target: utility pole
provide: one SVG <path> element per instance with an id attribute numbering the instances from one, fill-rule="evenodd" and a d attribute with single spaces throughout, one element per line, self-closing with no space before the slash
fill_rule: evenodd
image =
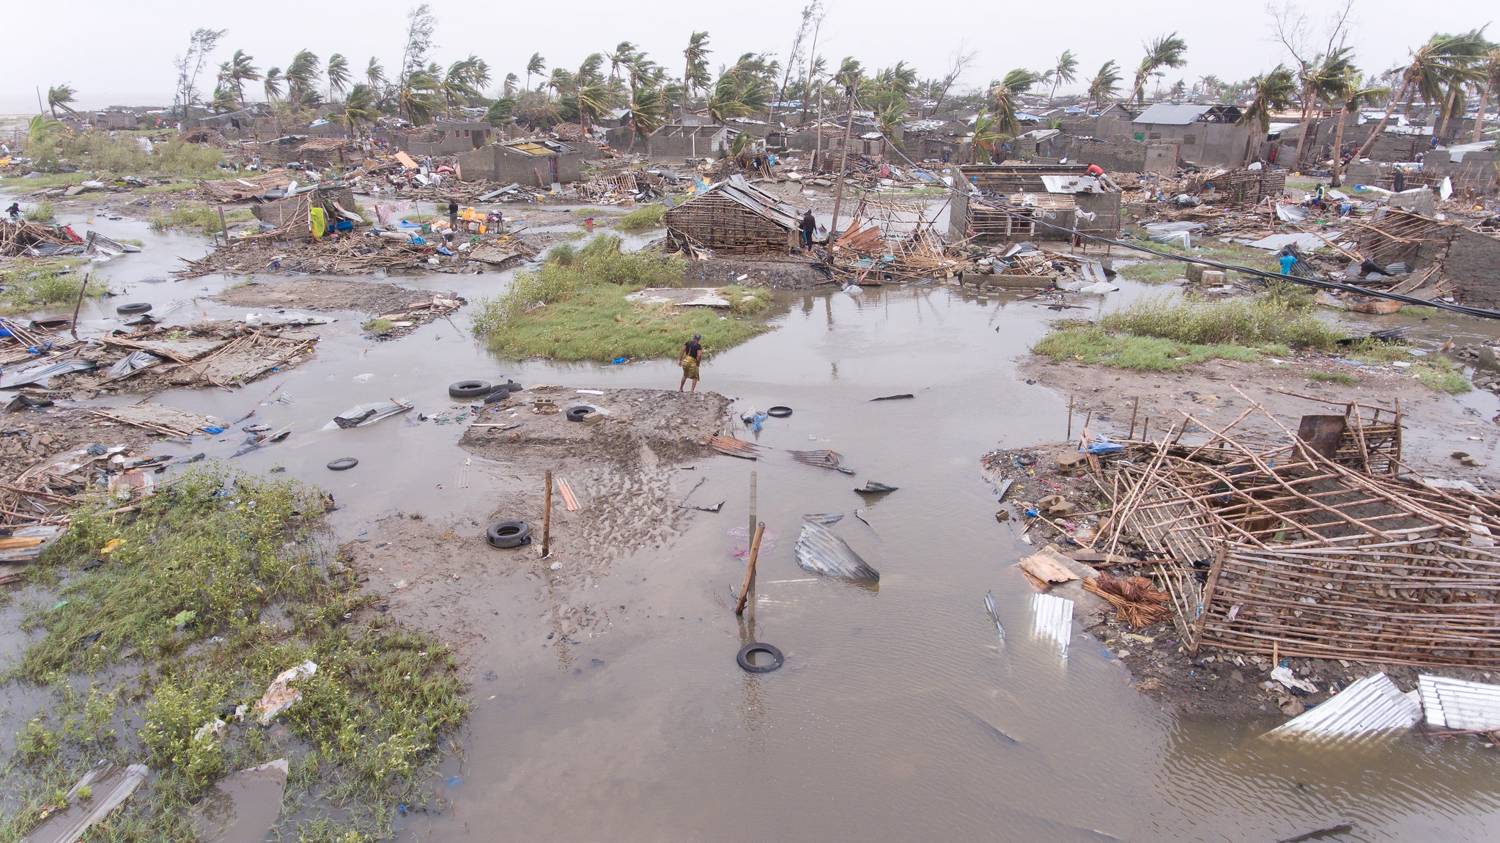
<path id="1" fill-rule="evenodd" d="M 828 242 L 830 250 L 835 242 L 838 229 L 838 223 L 846 173 L 849 147 L 851 140 L 855 101 L 854 94 L 854 84 L 848 87 L 849 110 L 845 133 L 838 180 Z"/>
<path id="2" fill-rule="evenodd" d="M 38 85 L 36 88 L 36 93 L 38 101 L 39 114 L 45 115 L 45 108 L 43 105 L 42 97 L 40 93 L 40 89 Z"/>

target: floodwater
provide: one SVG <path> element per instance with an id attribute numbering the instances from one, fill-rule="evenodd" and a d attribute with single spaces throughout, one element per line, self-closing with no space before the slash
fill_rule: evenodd
<path id="1" fill-rule="evenodd" d="M 982 452 L 1062 438 L 1067 410 L 1057 394 L 1019 379 L 1016 363 L 1056 314 L 1027 302 L 920 287 L 788 296 L 774 331 L 706 361 L 702 388 L 732 396 L 738 410 L 788 404 L 794 415 L 768 421 L 758 441 L 774 449 L 754 463 L 714 456 L 681 473 L 682 495 L 702 476 L 693 503 L 726 502 L 721 514 L 694 513 L 686 531 L 665 547 L 634 551 L 569 599 L 601 607 L 612 623 L 563 652 L 537 617 L 553 595 L 524 571 L 508 575 L 486 639 L 464 654 L 475 708 L 434 783 L 443 808 L 396 817 L 398 839 L 407 840 L 976 840 L 1275 840 L 1347 823 L 1347 840 L 1492 839 L 1500 834 L 1500 761 L 1476 742 L 1405 739 L 1365 750 L 1272 746 L 1255 738 L 1279 721 L 1233 722 L 1175 717 L 1132 688 L 1123 666 L 1075 624 L 1067 652 L 1032 633 L 1031 591 L 1011 564 L 1031 549 L 995 519 L 992 489 L 977 473 Z M 504 470 L 457 448 L 461 423 L 443 424 L 449 381 L 506 374 L 522 382 L 591 387 L 675 387 L 679 372 L 669 361 L 604 367 L 495 360 L 469 337 L 469 308 L 396 341 L 371 344 L 360 336 L 357 314 L 325 327 L 314 359 L 235 392 L 174 390 L 153 400 L 234 421 L 254 408 L 258 422 L 294 428 L 290 439 L 231 461 L 249 471 L 284 470 L 336 494 L 335 528 L 347 538 L 390 511 L 487 515 L 485 490 L 504 482 Z M 174 322 L 238 313 L 206 301 L 227 279 L 145 283 L 205 247 L 193 238 L 162 239 L 118 222 L 100 230 L 147 241 L 148 252 L 119 259 L 100 270 L 132 300 L 150 300 Z M 878 589 L 818 579 L 796 567 L 792 554 L 801 514 L 835 511 L 847 516 L 832 528 L 882 574 Z M 767 524 L 752 619 L 737 621 L 731 606 L 742 573 L 752 471 L 759 518 Z M 343 408 L 389 397 L 412 399 L 420 412 L 363 429 L 321 430 Z M 503 290 L 509 275 L 401 277 L 397 283 L 477 298 Z M 773 643 L 786 654 L 783 668 L 760 676 L 741 672 L 733 656 L 749 639 Z M 837 449 L 856 477 L 795 464 L 780 449 Z M 203 436 L 179 452 L 227 458 L 240 439 L 233 431 L 216 441 Z M 871 503 L 852 492 L 868 479 L 900 487 Z M 1002 645 L 984 610 L 985 591 L 994 591 L 1006 635 Z M 356 470 L 334 475 L 323 464 L 342 455 L 361 459 Z M 913 400 L 871 403 L 870 398 L 906 391 Z M 91 311 L 102 327 L 112 316 L 112 303 Z M 1109 307 L 1143 294 L 1131 284 Z M 495 576 L 476 558 L 473 576 Z"/>

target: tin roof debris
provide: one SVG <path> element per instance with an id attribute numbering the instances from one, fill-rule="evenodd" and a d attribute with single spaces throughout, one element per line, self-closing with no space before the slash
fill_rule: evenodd
<path id="1" fill-rule="evenodd" d="M 1072 620 L 1074 608 L 1074 600 L 1040 593 L 1032 595 L 1033 624 L 1032 628 L 1033 636 L 1041 641 L 1050 643 L 1056 647 L 1062 657 L 1066 658 L 1072 633 Z"/>
<path id="2" fill-rule="evenodd" d="M 1358 680 L 1326 701 L 1267 733 L 1267 737 L 1321 740 L 1363 740 L 1385 736 L 1410 728 L 1422 718 L 1422 707 L 1412 696 L 1402 692 L 1384 673 L 1378 672 Z"/>
<path id="3" fill-rule="evenodd" d="M 84 774 L 67 793 L 65 799 L 67 807 L 50 817 L 26 836 L 28 843 L 75 843 L 83 838 L 94 825 L 102 821 L 128 799 L 146 779 L 151 770 L 143 764 L 132 764 L 122 769 L 108 766 L 97 767 Z M 87 799 L 81 797 L 87 789 L 90 795 Z"/>
<path id="4" fill-rule="evenodd" d="M 879 582 L 880 574 L 869 565 L 842 539 L 821 524 L 804 520 L 794 551 L 799 566 L 810 572 L 827 576 L 860 581 Z"/>
<path id="5" fill-rule="evenodd" d="M 1475 682 L 1433 675 L 1423 674 L 1418 676 L 1418 690 L 1427 725 L 1456 730 L 1489 732 L 1500 730 L 1500 685 Z"/>

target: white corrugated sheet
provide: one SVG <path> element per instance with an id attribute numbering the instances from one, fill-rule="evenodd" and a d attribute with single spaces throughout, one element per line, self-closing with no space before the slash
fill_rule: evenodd
<path id="1" fill-rule="evenodd" d="M 1032 599 L 1033 617 L 1033 633 L 1036 638 L 1056 644 L 1062 656 L 1066 656 L 1072 631 L 1073 600 L 1054 596 L 1049 594 L 1035 594 Z"/>
<path id="2" fill-rule="evenodd" d="M 1427 725 L 1451 729 L 1488 731 L 1500 730 L 1500 685 L 1473 682 L 1445 677 L 1424 674 L 1419 676 L 1418 688 Z"/>
<path id="3" fill-rule="evenodd" d="M 1376 673 L 1358 680 L 1325 702 L 1271 731 L 1267 736 L 1298 738 L 1348 740 L 1373 737 L 1399 730 L 1409 729 L 1422 718 L 1422 708 L 1414 698 L 1404 693 L 1383 673 Z"/>

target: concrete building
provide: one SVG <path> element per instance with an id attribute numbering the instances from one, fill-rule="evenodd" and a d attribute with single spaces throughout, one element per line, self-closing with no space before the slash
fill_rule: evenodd
<path id="1" fill-rule="evenodd" d="M 1491 140 L 1477 143 L 1457 144 L 1432 150 L 1423 157 L 1422 172 L 1425 181 L 1430 184 L 1440 183 L 1443 178 L 1449 178 L 1455 193 L 1464 196 L 1483 196 L 1494 195 L 1500 188 L 1500 161 L 1497 157 L 1497 141 Z"/>
<path id="2" fill-rule="evenodd" d="M 1200 165 L 1238 165 L 1244 162 L 1254 127 L 1237 125 L 1241 115 L 1240 109 L 1232 105 L 1216 105 L 1156 103 L 1137 115 L 1130 124 L 1131 139 L 1146 143 L 1159 141 L 1177 144 L 1180 159 Z"/>
<path id="3" fill-rule="evenodd" d="M 647 155 L 657 157 L 686 158 L 716 158 L 728 154 L 735 138 L 741 133 L 738 129 L 722 125 L 689 125 L 681 123 L 665 124 L 647 137 L 644 142 L 636 141 L 635 150 L 644 147 Z M 627 138 L 617 145 L 612 131 L 608 140 L 613 147 L 624 149 L 629 142 Z"/>
<path id="4" fill-rule="evenodd" d="M 457 155 L 459 179 L 470 181 L 482 180 L 545 187 L 553 183 L 567 183 L 579 180 L 585 156 L 583 152 L 571 145 L 549 140 L 522 140 L 492 144 Z"/>

